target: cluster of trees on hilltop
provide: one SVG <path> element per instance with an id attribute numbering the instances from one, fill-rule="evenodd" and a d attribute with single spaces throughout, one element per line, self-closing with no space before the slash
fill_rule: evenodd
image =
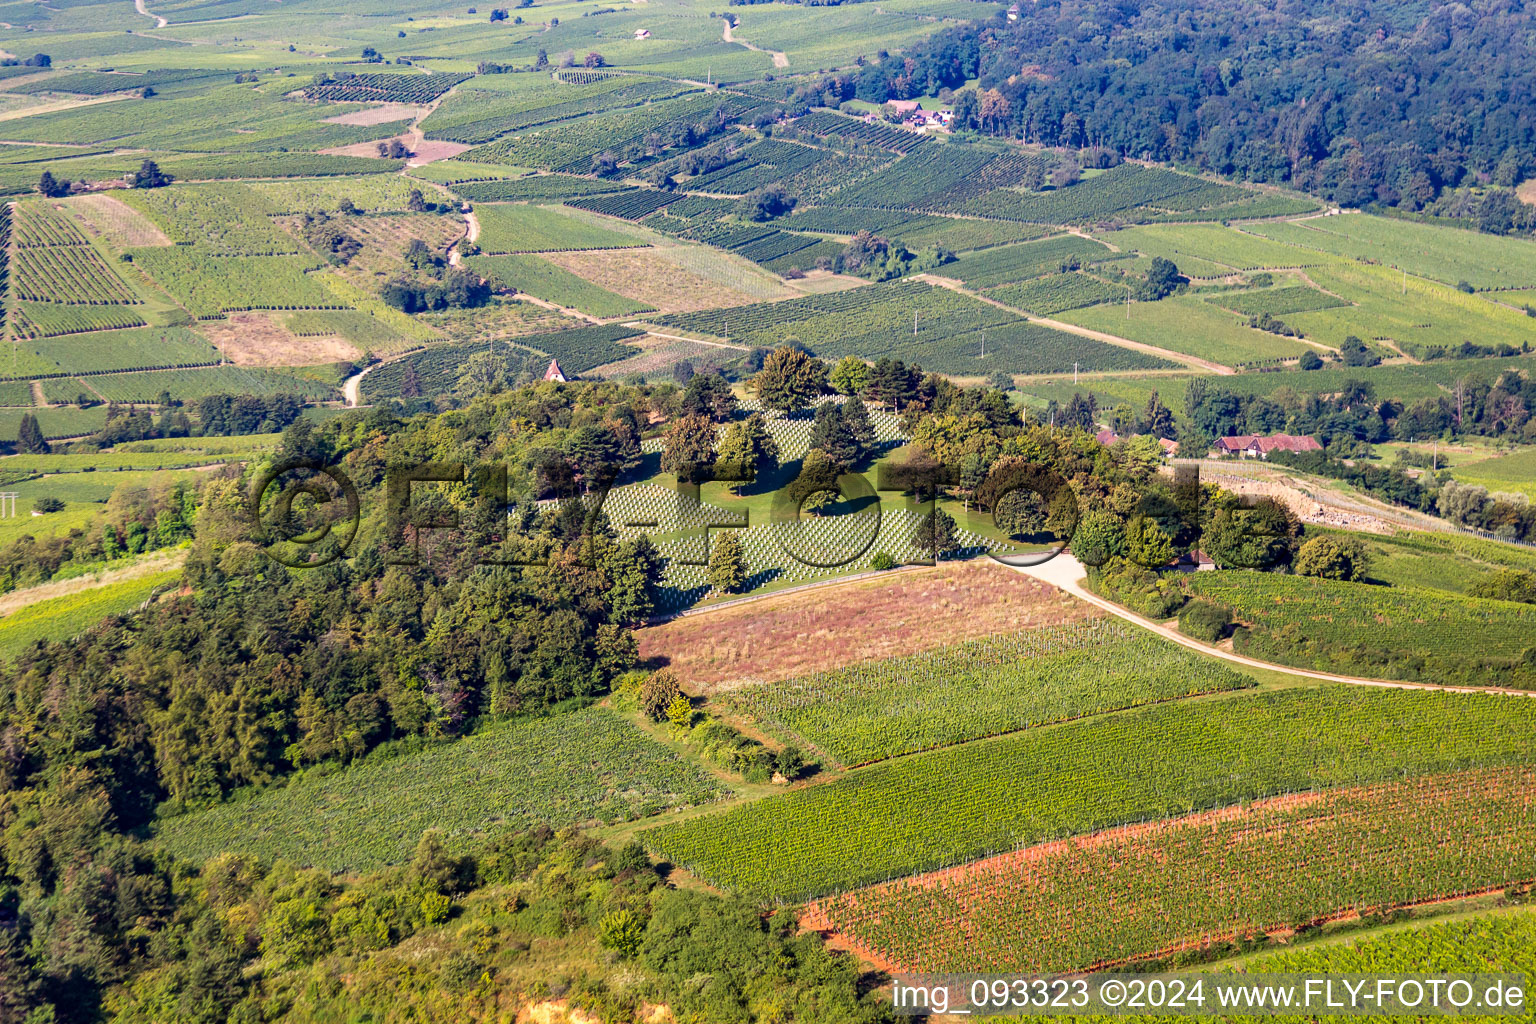
<path id="1" fill-rule="evenodd" d="M 1127 157 L 1196 164 L 1203 169 L 1262 182 L 1285 182 L 1351 207 L 1375 203 L 1417 211 L 1468 185 L 1495 185 L 1487 227 L 1521 226 L 1508 189 L 1536 172 L 1536 80 L 1528 71 L 1536 61 L 1536 10 L 1520 0 L 1490 0 L 1429 6 L 1378 0 L 1045 0 L 1025 4 L 1018 22 L 998 18 L 943 31 L 898 56 L 863 68 L 856 86 L 859 98 L 875 102 L 934 93 L 980 77 L 978 96 L 955 107 L 960 126 L 1049 146 L 1108 147 Z M 1481 215 L 1480 196 L 1466 215 Z"/>

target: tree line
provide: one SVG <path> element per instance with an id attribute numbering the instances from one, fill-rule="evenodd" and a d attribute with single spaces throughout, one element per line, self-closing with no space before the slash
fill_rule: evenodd
<path id="1" fill-rule="evenodd" d="M 956 126 L 1048 146 L 1106 148 L 1126 157 L 1187 164 L 1252 181 L 1289 184 L 1348 207 L 1382 206 L 1473 218 L 1487 231 L 1532 230 L 1536 216 L 1514 197 L 1513 186 L 1536 174 L 1536 126 L 1526 114 L 1536 103 L 1536 84 L 1526 70 L 1532 65 L 1536 11 L 1518 0 L 1427 8 L 1366 0 L 1282 0 L 1278 3 L 1220 0 L 1043 0 L 1026 6 L 1016 22 L 997 17 L 940 32 L 895 57 L 864 66 L 855 85 L 858 98 L 873 102 L 935 94 L 979 77 L 978 89 L 960 93 L 955 105 Z"/>

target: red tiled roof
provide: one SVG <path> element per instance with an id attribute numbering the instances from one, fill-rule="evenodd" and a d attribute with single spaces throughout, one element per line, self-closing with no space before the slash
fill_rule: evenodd
<path id="1" fill-rule="evenodd" d="M 1279 450 L 1297 452 L 1321 450 L 1322 446 L 1315 438 L 1304 435 L 1275 434 L 1267 436 L 1253 435 L 1243 435 L 1224 437 L 1218 440 L 1217 446 L 1229 451 L 1244 451 L 1255 448 L 1264 453 Z"/>

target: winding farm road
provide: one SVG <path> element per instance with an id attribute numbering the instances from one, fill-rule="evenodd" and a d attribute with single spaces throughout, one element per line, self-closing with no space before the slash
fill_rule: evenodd
<path id="1" fill-rule="evenodd" d="M 724 22 L 723 41 L 742 46 L 753 51 L 770 54 L 775 68 L 787 68 L 790 64 L 787 56 L 784 52 L 768 50 L 744 41 L 733 38 L 733 25 L 730 17 L 725 17 Z"/>
<path id="2" fill-rule="evenodd" d="M 161 29 L 167 27 L 169 23 L 167 18 L 152 14 L 147 8 L 145 0 L 135 0 L 135 7 L 137 12 L 143 16 L 156 19 L 156 29 Z"/>
<path id="3" fill-rule="evenodd" d="M 1047 583 L 1124 620 L 1197 652 L 1243 666 L 1274 671 L 1317 680 L 1383 688 L 1440 690 L 1449 692 L 1494 694 L 1510 696 L 1536 697 L 1536 693 L 1495 687 L 1458 687 L 1346 676 L 1297 668 L 1250 658 L 1199 642 L 1170 627 L 1141 616 L 1088 591 L 1080 583 L 1086 576 L 1086 570 L 1078 560 L 1069 554 L 1062 554 L 1040 565 L 1028 566 L 1007 564 L 1016 571 Z"/>
<path id="4" fill-rule="evenodd" d="M 967 288 L 958 280 L 931 273 L 913 274 L 913 279 L 949 289 L 1017 315 L 1030 322 L 1126 349 L 1161 358 L 1194 369 L 1218 375 L 1233 375 L 1236 371 L 1231 367 L 1222 364 L 1058 320 L 1036 315 Z"/>

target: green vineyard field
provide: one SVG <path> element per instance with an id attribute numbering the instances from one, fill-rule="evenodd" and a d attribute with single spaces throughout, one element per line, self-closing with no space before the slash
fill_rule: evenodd
<path id="1" fill-rule="evenodd" d="M 1536 880 L 1536 818 L 1528 812 L 1536 790 L 1536 770 L 1523 766 L 1428 777 L 1359 789 L 1334 790 L 1069 840 L 823 901 L 812 912 L 880 957 L 911 971 L 1057 972 L 1082 970 L 1253 937 L 1356 913 L 1378 913 L 1431 900 L 1496 889 Z"/>
<path id="2" fill-rule="evenodd" d="M 844 778 L 727 811 L 656 828 L 642 835 L 651 850 L 716 885 L 764 899 L 801 900 L 959 863 L 1045 841 L 1314 788 L 1370 784 L 1416 775 L 1522 762 L 1536 739 L 1536 701 L 1418 691 L 1326 687 L 1158 706 L 944 749 L 854 771 Z"/>
<path id="3" fill-rule="evenodd" d="M 94 250 L 84 246 L 68 245 L 48 248 L 23 248 L 18 250 L 13 261 L 14 291 L 20 299 L 87 305 L 137 304 L 140 300 L 134 291 Z"/>
<path id="4" fill-rule="evenodd" d="M 177 247 L 134 250 L 134 263 L 196 317 L 213 317 L 230 310 L 271 309 L 337 308 L 342 305 L 333 293 L 305 272 L 320 268 L 319 260 L 306 256 L 210 256 L 194 251 L 192 247 Z"/>
<path id="5" fill-rule="evenodd" d="M 643 242 L 627 234 L 590 224 L 553 208 L 515 204 L 480 204 L 474 212 L 481 226 L 477 243 L 483 252 L 491 255 L 573 250 L 604 249 L 641 246 Z"/>
<path id="6" fill-rule="evenodd" d="M 644 735 L 627 719 L 604 708 L 496 724 L 470 736 L 415 753 L 369 761 L 329 775 L 315 774 L 253 799 L 161 821 L 156 832 L 158 845 L 196 862 L 230 849 L 336 870 L 364 870 L 408 859 L 423 829 L 440 829 L 449 845 L 460 849 L 474 840 L 540 823 L 561 827 L 594 821 L 621 822 L 674 807 L 705 803 L 730 795 L 729 788 L 698 766 Z"/>
<path id="7" fill-rule="evenodd" d="M 808 677 L 734 691 L 729 698 L 732 708 L 766 723 L 849 766 L 1030 727 L 1149 703 L 1254 685 L 1250 679 L 1176 645 L 1111 621 L 1097 620 L 1089 623 L 1008 635 L 884 661 L 868 662 Z"/>
<path id="8" fill-rule="evenodd" d="M 66 641 L 91 628 L 107 616 L 126 614 L 140 606 L 156 589 L 169 586 L 179 579 L 181 572 L 177 569 L 53 598 L 28 605 L 0 619 L 0 658 L 12 660 L 37 640 Z"/>
<path id="9" fill-rule="evenodd" d="M 649 304 L 613 293 L 535 255 L 505 255 L 469 258 L 467 265 L 499 285 L 532 295 L 537 298 L 599 318 L 608 318 L 628 315 L 652 309 Z"/>

